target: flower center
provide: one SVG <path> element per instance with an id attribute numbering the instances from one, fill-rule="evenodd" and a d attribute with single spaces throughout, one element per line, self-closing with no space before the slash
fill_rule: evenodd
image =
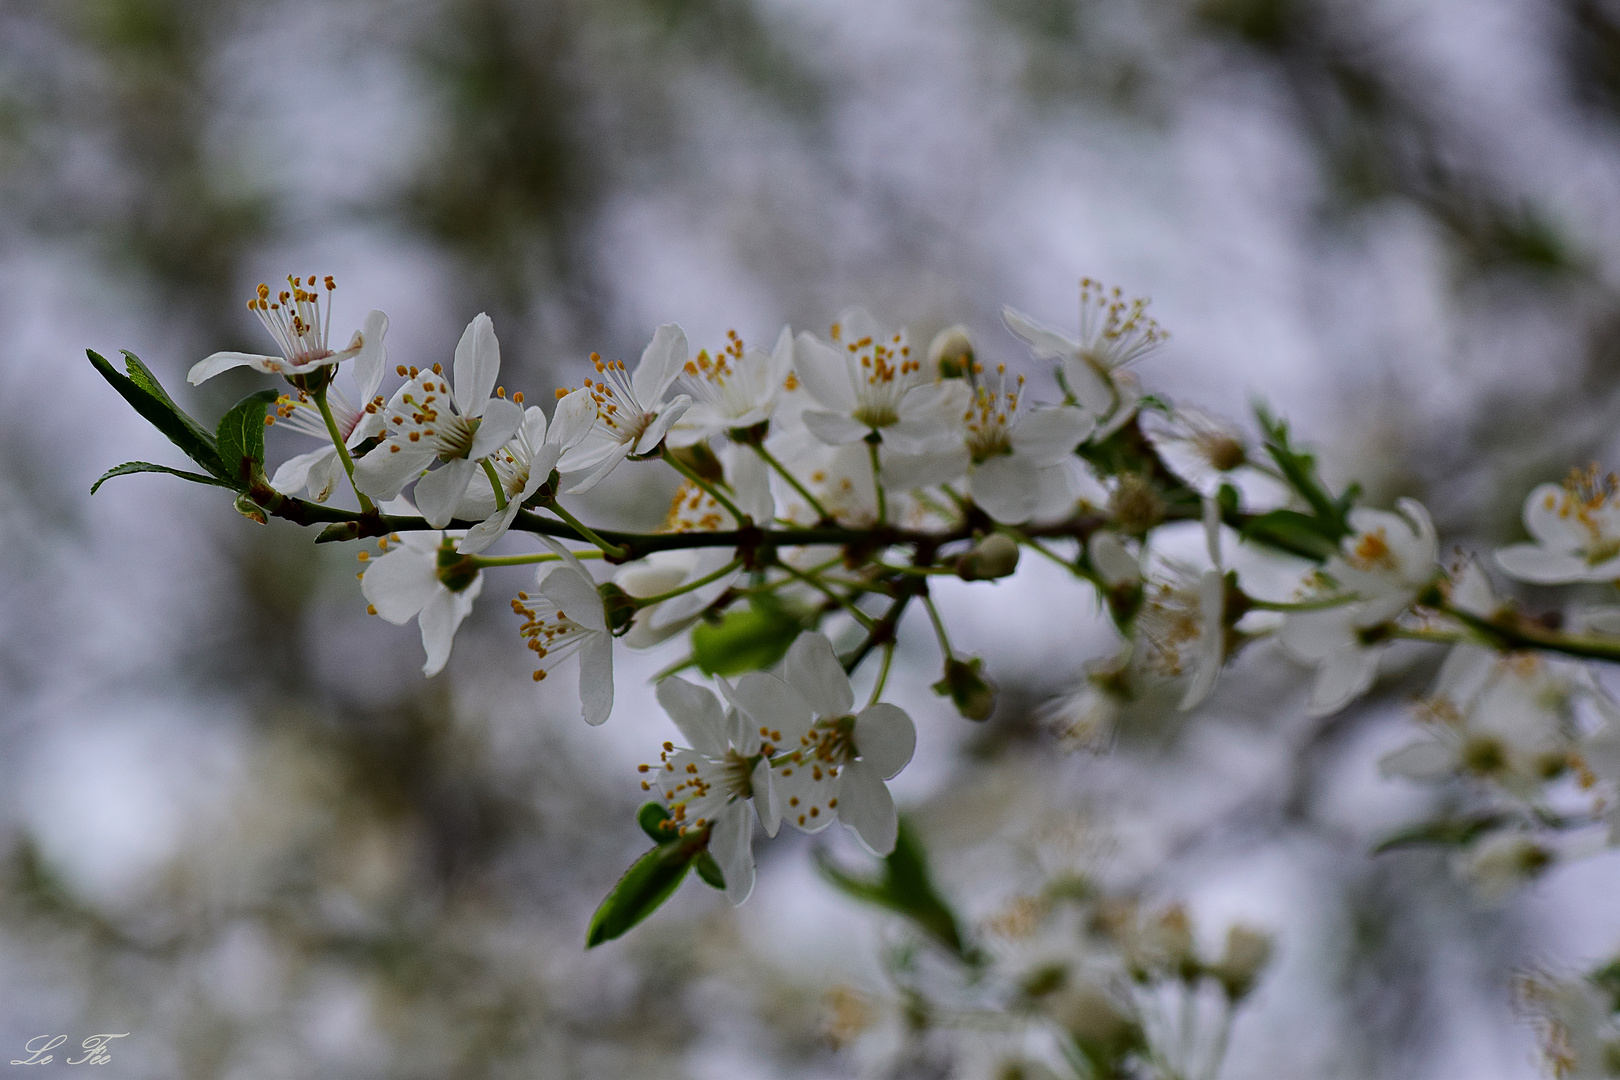
<path id="1" fill-rule="evenodd" d="M 1024 376 L 1018 376 L 1012 388 L 1008 390 L 1005 365 L 997 365 L 998 380 L 995 386 L 990 386 L 987 381 L 976 388 L 975 396 L 963 418 L 967 428 L 967 442 L 974 464 L 981 464 L 992 457 L 1011 454 L 1010 433 L 1016 422 Z"/>
<path id="2" fill-rule="evenodd" d="M 289 289 L 281 290 L 272 301 L 268 284 L 261 283 L 248 303 L 277 344 L 285 359 L 297 365 L 309 364 L 333 355 L 329 345 L 331 294 L 335 289 L 335 279 L 329 275 L 322 279 L 326 296 L 325 310 L 321 307 L 316 275 L 309 275 L 307 280 L 294 276 L 288 276 Z"/>

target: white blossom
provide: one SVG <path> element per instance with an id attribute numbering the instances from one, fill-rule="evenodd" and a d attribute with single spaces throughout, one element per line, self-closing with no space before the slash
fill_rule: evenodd
<path id="1" fill-rule="evenodd" d="M 1167 467 L 1191 488 L 1206 497 L 1215 495 L 1223 483 L 1229 482 L 1232 473 L 1248 464 L 1246 438 L 1241 428 L 1224 418 L 1197 408 L 1181 407 L 1168 417 L 1152 411 L 1142 413 L 1142 431 Z"/>
<path id="2" fill-rule="evenodd" d="M 953 426 L 958 436 L 954 443 L 925 454 L 885 454 L 882 475 L 885 484 L 904 490 L 949 482 L 966 473 L 973 500 L 998 522 L 1014 524 L 1068 509 L 1076 499 L 1070 470 L 1074 449 L 1089 436 L 1095 425 L 1092 414 L 1072 406 L 1030 409 L 1024 401 L 1022 375 L 1009 386 L 1004 364 L 997 368 L 995 379 L 983 378 L 973 387 L 971 399 Z"/>
<path id="3" fill-rule="evenodd" d="M 681 833 L 710 826 L 709 850 L 721 868 L 729 901 L 740 905 L 752 891 L 755 875 L 752 853 L 753 816 L 756 809 L 768 835 L 775 836 L 781 819 L 774 788 L 770 758 L 783 738 L 793 734 L 758 727 L 744 720 L 736 709 L 724 710 L 713 692 L 672 676 L 661 681 L 655 693 L 688 744 L 686 749 L 667 743 L 657 766 L 641 766 L 643 772 L 652 774 L 642 788 L 654 790 L 665 800 Z"/>
<path id="4" fill-rule="evenodd" d="M 1343 596 L 1346 602 L 1316 610 L 1288 612 L 1278 636 L 1283 646 L 1293 657 L 1317 669 L 1309 706 L 1312 716 L 1335 712 L 1368 689 L 1376 676 L 1378 659 L 1388 646 L 1387 638 L 1374 632 L 1404 612 L 1436 574 L 1437 537 L 1427 510 L 1413 499 L 1398 500 L 1398 513 L 1362 508 L 1350 511 L 1352 534 L 1341 542 L 1341 552 L 1327 561 L 1321 572 L 1336 584 L 1326 597 Z"/>
<path id="5" fill-rule="evenodd" d="M 1505 546 L 1496 553 L 1497 563 L 1510 575 L 1521 580 L 1542 584 L 1620 580 L 1620 479 L 1611 474 L 1600 478 L 1595 468 L 1574 473 L 1562 486 L 1549 483 L 1537 486 L 1526 499 L 1523 510 L 1524 523 L 1535 542 Z"/>
<path id="6" fill-rule="evenodd" d="M 1385 757 L 1381 763 L 1384 772 L 1421 780 L 1435 780 L 1454 775 L 1471 775 L 1487 779 L 1527 797 L 1535 793 L 1544 781 L 1563 772 L 1571 761 L 1574 701 L 1591 686 L 1583 668 L 1575 663 L 1551 659 L 1532 653 L 1500 653 L 1482 646 L 1463 644 L 1454 647 L 1443 665 L 1433 692 L 1418 705 L 1427 730 L 1425 737 Z"/>
<path id="7" fill-rule="evenodd" d="M 621 361 L 603 361 L 597 354 L 591 354 L 598 380 L 585 379 L 596 406 L 596 422 L 585 439 L 563 457 L 559 467 L 567 474 L 586 474 L 568 489 L 574 495 L 593 488 L 626 458 L 654 453 L 674 423 L 680 419 L 693 402 L 685 393 L 666 401 L 664 397 L 688 361 L 688 344 L 683 330 L 675 324 L 660 325 L 630 375 Z"/>
<path id="8" fill-rule="evenodd" d="M 290 377 L 304 375 L 361 355 L 382 357 L 388 318 L 380 311 L 369 312 L 362 330 L 355 332 L 344 349 L 333 351 L 330 346 L 331 293 L 336 287 L 331 275 L 322 280 L 327 297 L 324 310 L 321 305 L 314 274 L 305 281 L 298 277 L 288 277 L 289 289 L 283 290 L 271 301 L 268 285 L 261 283 L 249 305 L 279 347 L 282 355 L 264 355 L 227 351 L 217 352 L 194 365 L 186 376 L 193 386 L 225 371 L 248 365 L 262 372 Z"/>
<path id="9" fill-rule="evenodd" d="M 585 437 L 595 417 L 594 403 L 588 391 L 581 388 L 558 400 L 550 426 L 540 407 L 532 406 L 524 411 L 523 422 L 514 437 L 489 457 L 507 502 L 504 510 L 490 506 L 491 512 L 481 523 L 470 530 L 458 549 L 466 554 L 484 551 L 508 531 L 519 510 L 549 479 L 561 455 Z M 476 490 L 481 487 L 475 482 L 470 486 Z M 493 490 L 488 494 L 493 504 Z"/>
<path id="10" fill-rule="evenodd" d="M 949 418 L 961 411 L 968 391 L 960 379 L 935 380 L 913 356 L 904 332 L 884 332 L 868 312 L 858 308 L 846 311 L 831 329 L 831 345 L 804 331 L 796 339 L 794 372 L 805 390 L 822 408 L 804 410 L 801 420 L 813 435 L 830 446 L 859 442 L 872 432 L 879 432 L 889 446 L 904 453 L 923 453 L 951 440 Z"/>
<path id="11" fill-rule="evenodd" d="M 274 423 L 316 438 L 323 444 L 317 449 L 285 461 L 270 479 L 273 489 L 292 496 L 304 489 L 314 501 L 325 502 L 343 476 L 343 467 L 330 433 L 315 401 L 306 390 L 297 390 L 291 395 L 282 395 L 275 404 Z M 383 429 L 382 411 L 386 404 L 378 394 L 383 377 L 386 358 L 378 333 L 378 347 L 364 349 L 349 368 L 356 393 L 352 402 L 337 378 L 326 388 L 327 404 L 344 445 L 351 451 Z"/>
<path id="12" fill-rule="evenodd" d="M 1081 280 L 1079 338 L 1074 340 L 1007 306 L 1001 312 L 1009 329 L 1028 344 L 1036 358 L 1058 361 L 1067 387 L 1078 403 L 1101 421 L 1094 439 L 1104 439 L 1133 417 L 1142 393 L 1134 378 L 1123 369 L 1158 348 L 1168 336 L 1146 312 L 1146 299 L 1125 300 L 1119 288 L 1109 289 L 1089 278 Z"/>
<path id="13" fill-rule="evenodd" d="M 443 532 L 417 532 L 386 538 L 384 555 L 368 562 L 361 578 L 362 590 L 373 612 L 394 625 L 404 625 L 417 618 L 426 655 L 423 673 L 431 678 L 444 668 L 451 652 L 455 633 L 469 613 L 483 586 L 482 574 L 471 561 L 454 553 L 455 540 Z M 383 509 L 392 514 L 415 513 L 410 504 L 401 498 Z"/>
<path id="14" fill-rule="evenodd" d="M 454 352 L 453 391 L 438 365 L 427 371 L 411 371 L 409 380 L 393 396 L 383 413 L 387 431 L 383 442 L 355 463 L 355 483 L 361 491 L 376 500 L 392 499 L 408 483 L 418 478 L 414 497 L 428 523 L 438 528 L 448 524 L 485 458 L 499 450 L 515 434 L 523 421 L 523 410 L 517 403 L 493 395 L 500 365 L 499 347 L 490 317 L 481 313 L 469 323 Z M 440 467 L 423 475 L 436 461 Z"/>
<path id="15" fill-rule="evenodd" d="M 714 435 L 748 429 L 771 420 L 793 366 L 794 350 L 791 330 L 784 326 L 773 349 L 768 351 L 757 346 L 745 347 L 735 332 L 729 334 L 726 348 L 711 356 L 705 349 L 684 363 L 680 378 L 681 385 L 689 391 L 694 402 L 670 429 L 667 438 L 671 446 L 685 446 Z"/>
<path id="16" fill-rule="evenodd" d="M 907 713 L 890 703 L 875 703 L 853 715 L 854 693 L 828 638 L 818 633 L 800 634 L 785 658 L 782 677 L 759 671 L 744 676 L 730 693 L 732 703 L 754 723 L 773 732 L 802 732 L 796 741 L 782 744 L 785 759 L 777 765 L 776 788 L 785 820 L 806 832 L 815 832 L 830 824 L 834 817 L 852 827 L 865 845 L 879 855 L 893 851 L 897 827 L 897 811 L 885 783 L 907 765 L 915 747 L 916 731 Z"/>
<path id="17" fill-rule="evenodd" d="M 544 681 L 554 667 L 572 655 L 579 654 L 579 691 L 584 719 L 593 726 L 607 721 L 614 701 L 612 639 L 603 602 L 593 578 L 575 556 L 549 537 L 541 536 L 541 541 L 562 559 L 559 563 L 543 565 L 537 573 L 537 595 L 522 591 L 512 603 L 513 611 L 525 620 L 518 630 L 537 659 L 533 677 L 536 682 Z"/>

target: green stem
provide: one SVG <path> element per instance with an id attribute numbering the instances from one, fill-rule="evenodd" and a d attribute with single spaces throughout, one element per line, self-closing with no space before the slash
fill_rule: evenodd
<path id="1" fill-rule="evenodd" d="M 876 496 L 878 525 L 886 525 L 888 520 L 887 505 L 885 490 L 880 478 L 879 441 L 867 441 L 869 457 Z"/>
<path id="2" fill-rule="evenodd" d="M 1308 601 L 1288 602 L 1267 601 L 1253 597 L 1247 597 L 1248 606 L 1254 609 L 1281 612 L 1301 612 L 1328 609 L 1356 601 L 1357 597 L 1353 595 L 1343 595 Z"/>
<path id="3" fill-rule="evenodd" d="M 868 707 L 878 703 L 890 672 L 895 648 L 894 642 L 891 640 L 883 645 L 883 657 L 877 678 L 868 701 Z"/>
<path id="4" fill-rule="evenodd" d="M 944 658 L 948 662 L 955 656 L 948 637 L 946 627 L 931 597 L 924 594 L 922 600 L 938 639 Z"/>
<path id="5" fill-rule="evenodd" d="M 632 596 L 635 607 L 639 609 L 679 596 L 716 581 L 738 569 L 742 564 L 742 560 L 736 558 L 724 566 L 709 574 L 663 593 L 644 597 Z"/>
<path id="6" fill-rule="evenodd" d="M 548 552 L 496 557 L 473 556 L 474 564 L 481 568 L 488 567 L 526 565 L 557 561 L 561 561 L 562 556 Z M 603 552 L 599 550 L 572 552 L 577 559 L 594 559 L 603 557 Z"/>
<path id="7" fill-rule="evenodd" d="M 661 457 L 684 477 L 704 491 L 730 512 L 740 528 L 745 528 L 752 523 L 752 518 L 743 512 L 724 494 L 715 486 L 687 466 L 665 444 L 661 448 Z"/>
<path id="8" fill-rule="evenodd" d="M 357 497 L 362 513 L 372 513 L 375 509 L 374 504 L 354 485 L 354 467 L 353 460 L 338 427 L 327 400 L 326 386 L 323 386 L 313 394 L 317 408 L 321 415 L 346 474 Z"/>
<path id="9" fill-rule="evenodd" d="M 1568 635 L 1541 628 L 1506 614 L 1497 620 L 1486 619 L 1458 608 L 1447 602 L 1441 602 L 1439 609 L 1497 647 L 1505 649 L 1536 649 L 1589 659 L 1620 663 L 1620 639 Z"/>
<path id="10" fill-rule="evenodd" d="M 507 500 L 504 490 L 493 465 L 489 458 L 484 458 L 481 463 L 483 470 L 488 478 L 496 499 L 497 511 L 504 511 L 507 506 Z"/>
<path id="11" fill-rule="evenodd" d="M 1389 636 L 1396 639 L 1418 641 L 1441 644 L 1454 644 L 1467 640 L 1466 635 L 1453 631 L 1410 629 L 1392 626 L 1389 630 Z"/>
<path id="12" fill-rule="evenodd" d="M 851 601 L 827 586 L 818 579 L 797 569 L 786 563 L 779 563 L 780 568 L 793 577 L 819 591 L 846 610 L 869 632 L 875 624 L 871 617 L 864 613 Z"/>
<path id="13" fill-rule="evenodd" d="M 542 504 L 573 528 L 578 535 L 585 540 L 596 545 L 608 556 L 619 558 L 626 557 L 630 553 L 621 546 L 610 543 L 552 499 Z"/>
<path id="14" fill-rule="evenodd" d="M 758 442 L 750 443 L 756 453 L 788 483 L 800 496 L 804 498 L 811 509 L 817 514 L 820 521 L 829 522 L 834 519 L 819 501 L 800 480 Z"/>

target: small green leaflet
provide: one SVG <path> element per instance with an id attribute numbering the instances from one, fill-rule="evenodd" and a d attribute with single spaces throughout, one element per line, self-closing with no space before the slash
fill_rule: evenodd
<path id="1" fill-rule="evenodd" d="M 133 354 L 125 351 L 127 374 L 118 372 L 108 360 L 90 349 L 86 354 L 101 375 L 146 419 L 208 473 L 227 481 L 233 480 L 220 460 L 214 444 L 214 437 L 174 403 L 148 368 Z"/>
<path id="2" fill-rule="evenodd" d="M 242 399 L 220 419 L 216 435 L 218 458 L 224 463 L 229 477 L 242 487 L 250 486 L 263 473 L 265 417 L 267 407 L 275 402 L 278 396 L 276 391 L 267 389 L 255 392 Z"/>

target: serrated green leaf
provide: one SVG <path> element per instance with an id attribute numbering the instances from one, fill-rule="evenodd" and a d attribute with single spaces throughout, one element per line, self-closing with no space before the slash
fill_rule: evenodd
<path id="1" fill-rule="evenodd" d="M 587 949 L 620 936 L 649 916 L 676 891 L 701 848 L 691 848 L 683 844 L 660 845 L 633 863 L 594 913 L 587 934 Z"/>
<path id="2" fill-rule="evenodd" d="M 225 487 L 230 487 L 219 479 L 212 476 L 180 470 L 157 464 L 141 461 L 131 461 L 116 466 L 104 473 L 92 486 L 90 493 L 94 495 L 106 480 L 118 476 L 139 473 L 162 473 L 178 477 L 196 483 Z"/>
<path id="3" fill-rule="evenodd" d="M 638 824 L 647 835 L 656 843 L 665 844 L 678 838 L 678 831 L 673 828 L 663 828 L 662 824 L 670 820 L 670 814 L 663 804 L 656 802 L 649 802 L 642 805 L 636 815 Z"/>
<path id="4" fill-rule="evenodd" d="M 1317 561 L 1326 560 L 1338 551 L 1338 537 L 1332 534 L 1332 527 L 1324 525 L 1318 518 L 1295 511 L 1275 510 L 1258 516 L 1245 523 L 1241 531 L 1245 538 Z"/>
<path id="5" fill-rule="evenodd" d="M 279 397 L 276 391 L 266 389 L 248 395 L 231 408 L 220 420 L 215 438 L 219 458 L 224 464 L 229 478 L 244 486 L 251 485 L 263 472 L 265 420 L 266 409 Z"/>
<path id="6" fill-rule="evenodd" d="M 175 404 L 163 390 L 155 377 L 134 354 L 124 351 L 129 374 L 119 373 L 104 357 L 92 350 L 87 350 L 87 356 L 98 371 L 138 413 L 181 449 L 188 457 L 208 472 L 224 480 L 230 480 L 216 450 L 213 436 Z"/>
<path id="7" fill-rule="evenodd" d="M 713 888 L 723 891 L 726 887 L 724 876 L 719 864 L 707 850 L 702 850 L 693 861 L 693 867 L 700 879 Z"/>
<path id="8" fill-rule="evenodd" d="M 725 613 L 719 624 L 700 623 L 693 629 L 691 637 L 694 658 L 699 668 L 707 675 L 731 676 L 769 668 L 785 655 L 805 624 L 800 616 L 778 603 L 757 603 Z"/>

